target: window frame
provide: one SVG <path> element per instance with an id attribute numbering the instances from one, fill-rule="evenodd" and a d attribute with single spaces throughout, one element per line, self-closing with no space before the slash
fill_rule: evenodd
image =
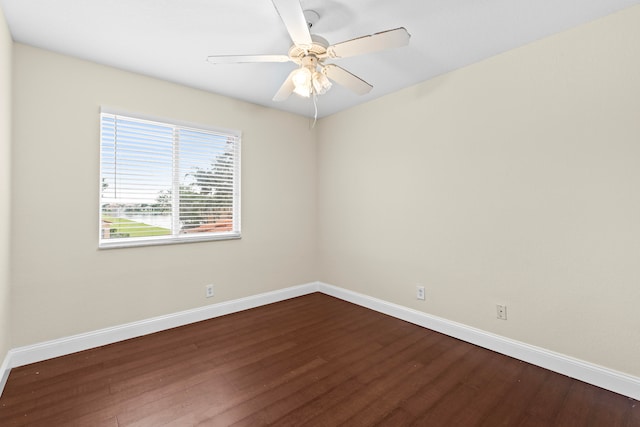
<path id="1" fill-rule="evenodd" d="M 99 176 L 98 183 L 100 187 L 98 199 L 98 249 L 105 249 L 166 245 L 212 241 L 241 239 L 241 143 L 242 135 L 240 131 L 221 128 L 207 125 L 164 118 L 120 110 L 101 106 L 99 116 Z M 103 188 L 103 119 L 105 115 L 119 117 L 126 120 L 149 122 L 156 124 L 173 128 L 174 132 L 178 129 L 207 133 L 214 133 L 233 138 L 233 154 L 234 152 L 232 203 L 232 229 L 228 231 L 178 234 L 174 234 L 174 224 L 171 228 L 172 234 L 161 236 L 131 237 L 123 237 L 115 239 L 103 239 L 103 202 L 102 198 Z M 175 166 L 177 156 L 174 150 L 172 154 L 173 167 L 170 173 L 175 176 L 176 172 L 181 172 Z M 172 199 L 172 209 L 175 215 L 176 210 L 175 205 Z"/>

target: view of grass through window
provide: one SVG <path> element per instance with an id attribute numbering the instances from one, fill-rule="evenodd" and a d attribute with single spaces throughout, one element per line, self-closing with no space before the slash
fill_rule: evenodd
<path id="1" fill-rule="evenodd" d="M 144 243 L 170 239 L 181 240 L 228 237 L 239 237 L 238 201 L 239 197 L 239 134 L 181 126 L 102 112 L 101 117 L 101 161 L 100 240 L 101 246 L 111 246 L 113 242 Z"/>

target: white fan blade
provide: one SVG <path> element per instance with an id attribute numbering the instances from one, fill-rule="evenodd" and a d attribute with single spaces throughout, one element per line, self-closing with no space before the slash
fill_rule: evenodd
<path id="1" fill-rule="evenodd" d="M 214 55 L 207 58 L 208 63 L 217 64 L 251 63 L 274 62 L 287 62 L 291 59 L 286 55 Z"/>
<path id="2" fill-rule="evenodd" d="M 329 64 L 324 67 L 324 74 L 330 79 L 359 95 L 364 95 L 371 91 L 373 86 L 344 69 L 334 64 Z"/>
<path id="3" fill-rule="evenodd" d="M 405 28 L 400 28 L 386 31 L 354 39 L 336 44 L 327 48 L 328 55 L 332 58 L 342 58 L 379 51 L 387 49 L 405 46 L 409 43 L 410 35 Z"/>
<path id="4" fill-rule="evenodd" d="M 293 93 L 294 89 L 293 78 L 292 80 L 293 75 L 298 69 L 292 71 L 287 78 L 273 98 L 273 101 L 278 102 L 284 101 Z"/>
<path id="5" fill-rule="evenodd" d="M 280 16 L 291 38 L 295 45 L 305 48 L 310 48 L 312 45 L 312 41 L 307 23 L 299 0 L 272 0 L 273 4 Z"/>

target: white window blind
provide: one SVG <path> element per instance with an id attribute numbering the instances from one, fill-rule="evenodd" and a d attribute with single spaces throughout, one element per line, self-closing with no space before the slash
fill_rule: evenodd
<path id="1" fill-rule="evenodd" d="M 189 241 L 240 238 L 239 202 L 240 198 L 240 136 L 238 132 L 220 131 L 120 115 L 103 111 L 100 116 L 101 126 L 101 177 L 99 247 L 115 247 L 184 242 Z"/>

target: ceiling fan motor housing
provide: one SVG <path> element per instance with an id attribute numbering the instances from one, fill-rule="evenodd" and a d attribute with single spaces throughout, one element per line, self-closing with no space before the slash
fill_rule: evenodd
<path id="1" fill-rule="evenodd" d="M 310 48 L 305 48 L 297 45 L 293 45 L 289 50 L 288 55 L 291 60 L 297 64 L 302 65 L 302 60 L 307 56 L 312 55 L 316 57 L 317 60 L 319 56 L 320 57 L 325 56 L 329 45 L 328 41 L 322 37 L 312 34 L 311 37 L 313 43 Z"/>

